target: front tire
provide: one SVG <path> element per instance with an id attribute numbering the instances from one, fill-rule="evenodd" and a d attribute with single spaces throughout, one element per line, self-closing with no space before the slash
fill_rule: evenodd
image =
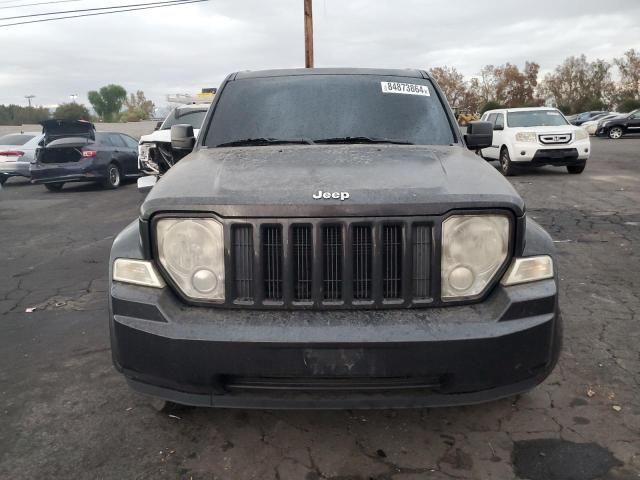
<path id="1" fill-rule="evenodd" d="M 110 189 L 116 189 L 120 186 L 121 182 L 121 176 L 120 171 L 118 167 L 115 163 L 110 163 L 107 168 L 107 176 L 105 179 L 103 184 L 105 188 Z"/>
<path id="2" fill-rule="evenodd" d="M 514 167 L 513 167 L 507 147 L 503 147 L 500 153 L 500 167 L 501 171 L 504 176 L 511 176 L 515 175 Z"/>
<path id="3" fill-rule="evenodd" d="M 0 185 L 4 185 L 7 181 L 9 178 L 9 176 L 8 175 L 0 174 Z"/>
<path id="4" fill-rule="evenodd" d="M 613 127 L 609 129 L 608 134 L 609 138 L 615 140 L 621 138 L 623 134 L 623 129 L 620 127 Z"/>
<path id="5" fill-rule="evenodd" d="M 58 192 L 62 190 L 64 183 L 60 182 L 58 183 L 49 183 L 45 184 L 45 188 L 49 191 L 54 192 Z"/>
<path id="6" fill-rule="evenodd" d="M 586 166 L 586 164 L 581 164 L 583 165 L 575 165 L 567 166 L 568 173 L 573 174 L 581 174 L 584 170 Z"/>

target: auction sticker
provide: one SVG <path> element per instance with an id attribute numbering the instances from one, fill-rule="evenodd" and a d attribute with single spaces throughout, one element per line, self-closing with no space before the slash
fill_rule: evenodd
<path id="1" fill-rule="evenodd" d="M 382 81 L 384 82 L 381 82 L 382 92 L 385 93 L 403 94 L 412 95 L 430 96 L 430 93 L 428 87 L 424 85 L 416 84 Z"/>

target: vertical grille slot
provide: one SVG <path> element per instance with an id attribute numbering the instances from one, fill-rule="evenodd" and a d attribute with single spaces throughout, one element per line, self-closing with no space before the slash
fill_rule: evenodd
<path id="1" fill-rule="evenodd" d="M 426 299 L 430 298 L 430 278 L 431 256 L 431 230 L 429 226 L 423 225 L 416 225 L 414 228 L 412 245 L 413 251 L 413 296 L 417 299 Z"/>
<path id="2" fill-rule="evenodd" d="M 253 290 L 253 261 L 254 257 L 253 250 L 253 228 L 249 225 L 237 225 L 232 230 L 232 252 L 234 271 L 235 294 L 236 300 L 249 301 L 253 300 L 254 295 Z"/>
<path id="3" fill-rule="evenodd" d="M 342 237 L 342 230 L 340 226 L 334 225 L 322 227 L 322 237 L 323 243 L 322 247 L 323 253 L 323 298 L 326 300 L 338 300 L 342 299 L 343 264 L 342 253 L 342 248 L 343 244 Z"/>
<path id="4" fill-rule="evenodd" d="M 282 263 L 283 257 L 282 226 L 276 225 L 274 226 L 264 226 L 262 230 L 263 258 L 263 272 L 265 295 L 265 299 L 270 300 L 282 300 L 282 285 L 283 281 L 282 277 L 283 269 Z"/>
<path id="5" fill-rule="evenodd" d="M 371 298 L 372 266 L 372 235 L 370 226 L 354 226 L 352 233 L 353 282 L 353 298 L 357 300 L 367 300 Z"/>
<path id="6" fill-rule="evenodd" d="M 401 292 L 402 260 L 402 227 L 398 225 L 385 225 L 383 228 L 383 280 L 383 297 L 386 299 L 395 299 L 400 298 Z"/>
<path id="7" fill-rule="evenodd" d="M 294 299 L 298 301 L 312 300 L 312 276 L 313 272 L 312 263 L 312 230 L 310 225 L 295 225 L 292 230 L 293 242 L 294 288 Z"/>

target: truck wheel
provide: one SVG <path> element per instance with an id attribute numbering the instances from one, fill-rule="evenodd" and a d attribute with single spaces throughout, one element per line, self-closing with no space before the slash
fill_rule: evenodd
<path id="1" fill-rule="evenodd" d="M 107 168 L 107 176 L 103 183 L 104 187 L 108 189 L 116 189 L 120 186 L 121 178 L 120 171 L 118 167 L 115 163 L 110 163 Z"/>
<path id="2" fill-rule="evenodd" d="M 567 169 L 570 174 L 579 174 L 583 172 L 586 166 L 586 164 L 582 164 L 584 165 L 577 165 L 567 166 Z"/>
<path id="3" fill-rule="evenodd" d="M 63 182 L 60 182 L 56 183 L 49 183 L 45 184 L 45 188 L 49 191 L 54 192 L 58 192 L 62 190 L 64 184 Z"/>
<path id="4" fill-rule="evenodd" d="M 623 131 L 621 127 L 613 127 L 608 131 L 609 138 L 614 139 L 618 139 L 622 137 L 623 133 Z"/>
<path id="5" fill-rule="evenodd" d="M 504 176 L 512 176 L 515 174 L 513 165 L 512 165 L 509 154 L 508 149 L 503 147 L 500 153 L 500 163 L 501 171 Z"/>

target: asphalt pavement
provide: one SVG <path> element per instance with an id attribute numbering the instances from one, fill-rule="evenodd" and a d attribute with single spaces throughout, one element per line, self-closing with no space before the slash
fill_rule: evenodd
<path id="1" fill-rule="evenodd" d="M 555 372 L 540 386 L 526 395 L 481 405 L 455 408 L 383 411 L 268 411 L 185 409 L 158 413 L 146 398 L 132 392 L 111 365 L 107 320 L 107 255 L 115 235 L 136 217 L 142 198 L 133 183 L 111 192 L 92 185 L 69 185 L 58 194 L 18 179 L 10 180 L 0 194 L 0 470 L 0 479 L 321 479 L 384 480 L 443 479 L 616 480 L 640 478 L 640 137 L 617 140 L 593 139 L 592 156 L 583 175 L 568 175 L 565 169 L 547 168 L 527 171 L 510 179 L 527 202 L 528 214 L 549 230 L 557 246 L 561 280 L 561 306 L 565 323 L 564 351 Z"/>

